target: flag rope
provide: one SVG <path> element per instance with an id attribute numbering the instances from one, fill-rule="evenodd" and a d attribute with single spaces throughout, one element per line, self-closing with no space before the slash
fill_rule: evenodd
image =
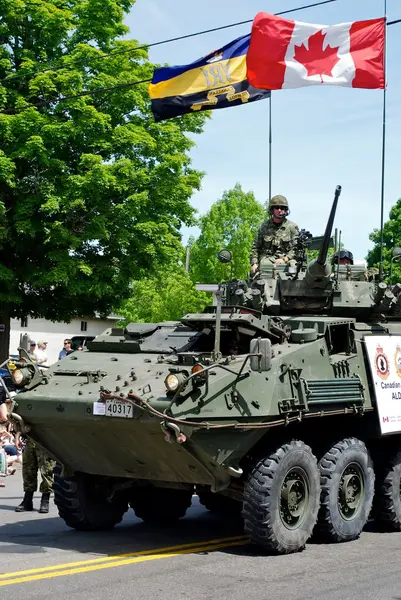
<path id="1" fill-rule="evenodd" d="M 386 91 L 387 83 L 386 79 L 387 47 L 387 28 L 385 28 L 384 47 L 384 83 L 383 96 L 382 119 L 382 141 L 381 164 L 381 183 L 380 206 L 380 250 L 379 273 L 379 281 L 383 281 L 383 252 L 384 230 L 384 210 L 385 188 L 385 164 L 386 142 Z M 383 0 L 384 16 L 387 20 L 387 0 Z"/>
<path id="2" fill-rule="evenodd" d="M 74 63 L 74 68 L 82 63 L 86 66 L 93 61 L 111 57 L 157 46 L 194 37 L 239 26 L 245 24 L 252 23 L 253 19 L 249 19 L 242 21 L 233 23 L 172 38 L 138 46 L 132 48 L 119 50 L 106 53 L 93 57 L 79 60 Z M 49 65 L 40 69 L 0 79 L 0 83 L 11 81 L 25 77 L 48 71 L 56 71 L 62 69 L 69 69 L 64 65 L 57 65 L 53 66 Z M 275 16 L 281 16 L 338 1 L 339 0 L 322 0 L 314 3 L 293 8 L 278 12 Z M 62 58 L 70 56 L 72 54 L 65 53 Z M 91 47 L 95 50 L 99 49 Z"/>

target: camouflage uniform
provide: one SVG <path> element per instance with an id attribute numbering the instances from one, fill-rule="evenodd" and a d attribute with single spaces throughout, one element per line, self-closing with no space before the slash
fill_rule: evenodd
<path id="1" fill-rule="evenodd" d="M 296 239 L 299 233 L 299 228 L 295 223 L 285 218 L 281 223 L 275 224 L 271 218 L 262 224 L 252 246 L 251 257 L 250 256 L 251 264 L 259 264 L 263 261 L 272 264 L 278 259 L 286 257 L 287 261 L 295 258 L 295 250 Z"/>
<path id="2" fill-rule="evenodd" d="M 53 471 L 55 465 L 55 461 L 51 459 L 39 445 L 30 438 L 28 438 L 23 454 L 23 465 L 22 469 L 23 473 L 23 482 L 24 492 L 35 492 L 37 489 L 38 479 L 37 481 L 38 469 L 40 472 L 42 480 L 40 486 L 40 493 L 45 494 L 50 493 L 52 489 Z"/>

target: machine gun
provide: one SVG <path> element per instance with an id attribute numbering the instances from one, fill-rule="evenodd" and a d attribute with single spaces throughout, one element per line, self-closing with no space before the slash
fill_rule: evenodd
<path id="1" fill-rule="evenodd" d="M 296 241 L 295 252 L 295 258 L 297 265 L 297 270 L 294 279 L 297 278 L 300 271 L 307 261 L 307 251 L 312 241 L 312 234 L 304 229 L 301 229 L 299 233 Z"/>

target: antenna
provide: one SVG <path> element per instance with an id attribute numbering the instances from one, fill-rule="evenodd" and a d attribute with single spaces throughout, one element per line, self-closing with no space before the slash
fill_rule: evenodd
<path id="1" fill-rule="evenodd" d="M 336 278 L 336 289 L 338 289 L 339 274 L 340 258 L 341 240 L 342 232 L 340 229 L 339 236 L 337 253 Z"/>

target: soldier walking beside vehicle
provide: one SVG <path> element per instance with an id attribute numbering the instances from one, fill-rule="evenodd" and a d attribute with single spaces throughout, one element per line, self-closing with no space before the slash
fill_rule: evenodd
<path id="1" fill-rule="evenodd" d="M 23 477 L 24 497 L 20 505 L 16 507 L 15 512 L 33 511 L 33 496 L 37 489 L 38 481 L 38 470 L 42 479 L 39 490 L 42 495 L 40 504 L 39 513 L 48 513 L 50 496 L 52 490 L 53 474 L 55 463 L 37 443 L 29 437 L 26 446 L 24 450 L 22 471 Z"/>
<path id="2" fill-rule="evenodd" d="M 263 223 L 260 228 L 252 246 L 251 257 L 251 271 L 254 275 L 259 268 L 261 261 L 273 265 L 284 264 L 295 258 L 295 254 L 294 250 L 299 232 L 298 226 L 293 222 L 287 219 L 289 212 L 289 207 L 287 199 L 281 195 L 277 195 L 270 199 L 269 206 L 270 218 Z"/>

